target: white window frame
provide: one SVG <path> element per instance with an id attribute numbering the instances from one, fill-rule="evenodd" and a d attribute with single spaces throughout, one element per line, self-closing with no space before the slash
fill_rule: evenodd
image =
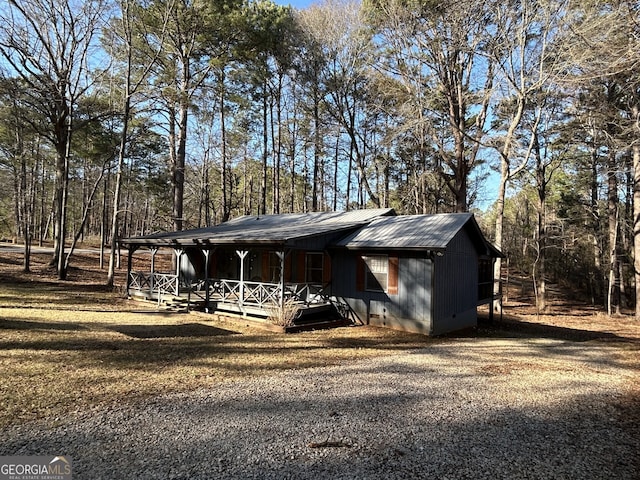
<path id="1" fill-rule="evenodd" d="M 378 292 L 388 292 L 389 268 L 389 259 L 388 255 L 366 255 L 362 257 L 365 267 L 365 291 Z"/>

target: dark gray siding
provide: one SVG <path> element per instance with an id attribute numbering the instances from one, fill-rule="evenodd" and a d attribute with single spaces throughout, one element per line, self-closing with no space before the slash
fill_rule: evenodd
<path id="1" fill-rule="evenodd" d="M 435 262 L 434 303 L 434 317 L 433 334 L 439 334 L 477 325 L 478 258 L 475 248 L 465 231 L 461 229 L 450 243 L 444 256 L 437 256 Z"/>
<path id="2" fill-rule="evenodd" d="M 418 333 L 431 334 L 431 294 L 432 264 L 431 260 L 425 257 L 409 257 L 398 254 L 398 292 L 396 296 L 380 292 L 358 291 L 356 285 L 356 259 L 359 253 L 341 251 L 333 254 L 333 294 L 342 301 L 347 302 L 352 312 L 354 319 L 363 323 L 399 329 Z M 394 256 L 393 252 L 389 252 L 390 256 Z"/>

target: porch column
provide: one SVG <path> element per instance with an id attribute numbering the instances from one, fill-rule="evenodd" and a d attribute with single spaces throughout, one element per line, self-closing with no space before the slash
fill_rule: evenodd
<path id="1" fill-rule="evenodd" d="M 128 297 L 130 293 L 131 276 L 132 266 L 132 257 L 135 252 L 137 248 L 135 246 L 131 245 L 130 244 L 128 251 L 127 269 L 126 288 L 126 292 Z"/>
<path id="2" fill-rule="evenodd" d="M 149 286 L 150 284 L 150 296 L 153 292 L 155 283 L 155 256 L 158 250 L 157 246 L 152 248 L 150 248 L 151 258 L 151 272 Z"/>
<path id="3" fill-rule="evenodd" d="M 286 253 L 283 251 L 277 251 L 276 254 L 280 260 L 280 279 L 279 283 L 280 285 L 279 300 L 281 311 L 284 307 L 284 303 L 285 295 L 284 297 L 285 271 L 285 261 Z"/>
<path id="4" fill-rule="evenodd" d="M 174 249 L 174 250 L 176 257 L 176 280 L 175 291 L 174 293 L 176 296 L 179 295 L 180 280 L 180 276 L 181 258 L 184 253 L 184 250 L 180 249 Z"/>
<path id="5" fill-rule="evenodd" d="M 244 260 L 250 251 L 243 251 L 237 250 L 236 252 L 240 259 L 240 276 L 239 291 L 240 289 L 239 305 L 242 309 L 244 301 L 244 287 L 245 289 L 244 280 Z"/>
<path id="6" fill-rule="evenodd" d="M 210 291 L 209 278 L 210 256 L 213 251 L 206 249 L 208 250 L 203 250 L 203 254 L 205 258 L 205 272 L 204 276 L 205 294 L 205 310 L 208 314 L 209 312 Z"/>

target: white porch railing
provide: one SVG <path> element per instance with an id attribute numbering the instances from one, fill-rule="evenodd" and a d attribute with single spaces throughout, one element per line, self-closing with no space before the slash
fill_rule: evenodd
<path id="1" fill-rule="evenodd" d="M 179 283 L 178 275 L 163 273 L 144 273 L 131 271 L 129 274 L 129 290 L 136 290 L 151 294 L 157 293 L 165 295 L 179 295 Z"/>
<path id="2" fill-rule="evenodd" d="M 129 277 L 129 290 L 135 290 L 153 295 L 178 295 L 189 292 L 204 300 L 207 296 L 207 287 L 209 301 L 235 304 L 254 307 L 263 308 L 278 306 L 283 302 L 292 302 L 306 305 L 328 303 L 330 302 L 330 296 L 327 290 L 329 287 L 316 284 L 285 284 L 283 291 L 280 284 L 223 279 L 211 279 L 187 285 L 180 286 L 178 276 L 174 274 L 158 273 L 144 273 L 131 271 Z"/>
<path id="3" fill-rule="evenodd" d="M 260 307 L 260 308 L 280 305 L 282 301 L 306 304 L 329 303 L 329 296 L 322 285 L 306 284 L 285 284 L 283 293 L 280 284 L 232 280 L 209 280 L 210 288 L 210 300 L 228 303 L 237 303 L 241 305 Z"/>
<path id="4" fill-rule="evenodd" d="M 129 288 L 134 290 L 143 291 L 147 291 L 151 292 L 153 288 L 153 274 L 149 273 L 133 272 L 129 272 Z"/>

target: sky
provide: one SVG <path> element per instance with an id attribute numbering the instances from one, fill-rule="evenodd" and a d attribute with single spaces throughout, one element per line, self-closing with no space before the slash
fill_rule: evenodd
<path id="1" fill-rule="evenodd" d="M 274 3 L 285 6 L 287 5 L 291 5 L 293 7 L 301 9 L 305 8 L 314 3 L 316 3 L 320 0 L 274 0 Z"/>

